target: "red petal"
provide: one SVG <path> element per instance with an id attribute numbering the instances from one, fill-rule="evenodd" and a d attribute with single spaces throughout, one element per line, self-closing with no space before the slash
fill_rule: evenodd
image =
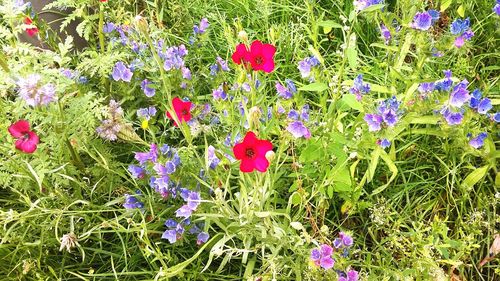
<path id="1" fill-rule="evenodd" d="M 236 46 L 236 51 L 232 54 L 232 58 L 233 62 L 237 64 L 242 64 L 240 63 L 244 62 L 248 61 L 248 53 L 249 53 L 245 44 L 241 43 Z"/>
<path id="2" fill-rule="evenodd" d="M 29 132 L 30 128 L 29 122 L 25 120 L 20 120 L 15 123 L 11 125 L 8 129 L 9 133 L 15 138 L 20 138 L 24 136 L 25 134 Z"/>
<path id="3" fill-rule="evenodd" d="M 257 141 L 256 135 L 252 131 L 248 131 L 250 132 L 247 132 L 242 143 L 244 143 L 247 147 L 250 146 L 254 146 Z"/>
<path id="4" fill-rule="evenodd" d="M 252 172 L 254 170 L 255 166 L 255 164 L 253 160 L 249 159 L 245 159 L 241 161 L 240 167 L 240 171 L 243 172 Z"/>
<path id="5" fill-rule="evenodd" d="M 270 44 L 264 44 L 262 48 L 262 53 L 265 58 L 269 58 L 272 59 L 276 51 L 276 47 Z"/>
<path id="6" fill-rule="evenodd" d="M 23 24 L 31 25 L 32 23 L 32 22 L 31 18 L 27 17 L 26 17 L 23 22 L 25 23 Z"/>
<path id="7" fill-rule="evenodd" d="M 37 29 L 39 28 L 28 28 L 30 29 L 26 29 L 26 31 L 28 35 L 28 36 L 32 37 L 37 34 L 39 30 Z"/>
<path id="8" fill-rule="evenodd" d="M 273 146 L 271 142 L 266 140 L 258 140 L 256 144 L 257 150 L 259 156 L 265 156 L 265 155 L 268 151 L 272 150 Z"/>
<path id="9" fill-rule="evenodd" d="M 182 110 L 183 106 L 183 102 L 179 97 L 175 97 L 172 102 L 173 107 L 174 111 L 177 111 L 175 112 Z"/>
<path id="10" fill-rule="evenodd" d="M 265 172 L 269 166 L 269 164 L 268 160 L 264 157 L 260 156 L 262 157 L 257 157 L 254 161 L 254 165 L 257 170 L 261 172 Z"/>
<path id="11" fill-rule="evenodd" d="M 235 156 L 235 158 L 241 160 L 245 158 L 245 156 L 246 146 L 242 143 L 238 143 L 240 144 L 236 144 L 233 148 L 233 152 Z"/>
<path id="12" fill-rule="evenodd" d="M 273 59 L 266 59 L 264 63 L 261 68 L 264 72 L 269 73 L 273 71 L 275 66 Z"/>
<path id="13" fill-rule="evenodd" d="M 250 52 L 252 55 L 257 54 L 261 54 L 263 50 L 263 45 L 261 41 L 257 40 L 256 40 L 254 41 L 253 41 L 250 48 Z"/>
<path id="14" fill-rule="evenodd" d="M 17 140 L 15 143 L 15 147 L 20 150 L 26 153 L 32 153 L 37 149 L 37 145 L 39 142 L 39 137 L 33 132 L 28 132 L 28 138 L 26 139 L 22 138 Z"/>

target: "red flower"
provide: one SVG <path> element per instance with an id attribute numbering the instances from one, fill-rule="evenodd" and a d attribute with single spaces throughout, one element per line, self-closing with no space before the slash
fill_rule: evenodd
<path id="1" fill-rule="evenodd" d="M 277 49 L 273 45 L 269 44 L 264 44 L 257 40 L 251 43 L 250 50 L 250 57 L 249 61 L 251 64 L 253 70 L 261 70 L 267 73 L 273 72 L 275 66 L 274 61 L 274 55 Z"/>
<path id="2" fill-rule="evenodd" d="M 23 120 L 19 120 L 8 128 L 9 133 L 16 139 L 15 145 L 16 149 L 20 150 L 26 153 L 33 153 L 37 149 L 37 145 L 39 142 L 39 138 L 34 132 L 30 131 L 30 126 L 28 121 Z"/>
<path id="3" fill-rule="evenodd" d="M 240 167 L 240 171 L 245 172 L 251 172 L 255 169 L 261 172 L 265 172 L 269 166 L 269 163 L 265 156 L 267 152 L 272 150 L 273 147 L 271 142 L 266 140 L 258 140 L 253 132 L 249 131 L 246 135 L 242 142 L 235 145 L 233 149 L 233 152 L 236 158 L 241 161 Z"/>
<path id="4" fill-rule="evenodd" d="M 183 101 L 179 98 L 177 97 L 173 99 L 172 103 L 174 110 L 176 113 L 177 117 L 180 122 L 184 121 L 188 122 L 187 121 L 191 120 L 192 117 L 190 112 L 192 104 L 192 103 L 188 101 L 186 102 Z M 169 112 L 165 113 L 169 119 L 173 119 Z M 177 128 L 178 125 L 176 121 L 174 119 L 174 124 Z"/>
<path id="5" fill-rule="evenodd" d="M 249 62 L 250 56 L 249 58 L 250 53 L 247 48 L 245 44 L 241 43 L 236 46 L 236 51 L 233 53 L 232 58 L 233 62 L 237 64 L 245 63 Z"/>
<path id="6" fill-rule="evenodd" d="M 243 43 L 238 44 L 235 51 L 232 56 L 233 62 L 237 64 L 245 63 L 250 63 L 252 69 L 256 71 L 261 70 L 267 73 L 274 71 L 274 56 L 276 49 L 273 45 L 269 44 L 264 44 L 257 40 L 252 42 L 249 51 Z"/>
<path id="7" fill-rule="evenodd" d="M 33 27 L 31 28 L 27 28 L 26 31 L 29 36 L 32 37 L 38 33 L 39 31 L 37 27 Z M 27 25 L 32 25 L 32 19 L 30 17 L 26 17 L 23 22 Z"/>
<path id="8" fill-rule="evenodd" d="M 100 0 L 100 2 L 105 3 L 109 0 Z"/>

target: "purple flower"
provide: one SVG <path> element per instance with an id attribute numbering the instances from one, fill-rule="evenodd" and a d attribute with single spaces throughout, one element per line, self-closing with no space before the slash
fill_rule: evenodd
<path id="1" fill-rule="evenodd" d="M 141 88 L 146 96 L 149 97 L 153 97 L 155 94 L 155 89 L 148 86 L 152 84 L 148 79 L 144 79 L 141 83 Z"/>
<path id="2" fill-rule="evenodd" d="M 353 3 L 354 6 L 356 11 L 361 11 L 373 5 L 380 4 L 384 3 L 384 0 L 355 0 Z"/>
<path id="3" fill-rule="evenodd" d="M 449 101 L 450 105 L 457 107 L 461 107 L 464 103 L 468 102 L 471 98 L 470 94 L 469 96 L 469 91 L 466 89 L 468 82 L 467 80 L 462 81 L 462 82 L 455 86 L 453 90 L 450 95 L 450 99 Z"/>
<path id="4" fill-rule="evenodd" d="M 206 30 L 209 26 L 209 24 L 208 19 L 204 18 L 200 21 L 200 24 L 198 25 L 194 25 L 193 30 L 194 34 L 202 34 L 206 32 Z"/>
<path id="5" fill-rule="evenodd" d="M 149 120 L 156 115 L 157 109 L 153 106 L 150 107 L 146 108 L 141 108 L 138 110 L 137 111 L 137 115 L 142 118 L 146 120 Z"/>
<path id="6" fill-rule="evenodd" d="M 432 16 L 427 12 L 417 12 L 415 16 L 414 17 L 413 21 L 410 25 L 412 28 L 424 31 L 428 30 L 431 27 L 432 23 Z"/>
<path id="7" fill-rule="evenodd" d="M 385 149 L 386 148 L 390 146 L 391 144 L 391 143 L 388 139 L 384 138 L 385 139 L 379 140 L 378 139 L 377 144 L 381 147 Z"/>
<path id="8" fill-rule="evenodd" d="M 463 119 L 463 113 L 461 112 L 453 112 L 448 109 L 444 109 L 443 113 L 443 116 L 449 125 L 460 125 Z"/>
<path id="9" fill-rule="evenodd" d="M 56 89 L 53 84 L 46 84 L 42 86 L 38 86 L 41 79 L 41 76 L 37 74 L 33 74 L 26 77 L 27 78 L 22 78 L 17 82 L 19 97 L 23 99 L 28 105 L 33 107 L 41 105 L 48 105 L 49 103 L 57 101 Z"/>
<path id="10" fill-rule="evenodd" d="M 339 234 L 339 238 L 341 239 L 343 244 L 345 247 L 349 247 L 353 245 L 353 238 L 349 235 L 343 232 L 340 232 Z"/>
<path id="11" fill-rule="evenodd" d="M 289 132 L 296 138 L 305 137 L 303 138 L 309 139 L 311 136 L 311 134 L 308 128 L 304 126 L 304 124 L 300 121 L 293 121 L 295 122 L 291 122 L 287 127 L 287 131 Z"/>
<path id="12" fill-rule="evenodd" d="M 113 119 L 111 120 L 107 119 L 101 121 L 101 125 L 97 128 L 96 127 L 96 132 L 100 137 L 110 141 L 114 141 L 117 140 L 117 134 L 120 132 L 121 128 L 121 124 L 117 122 Z"/>
<path id="13" fill-rule="evenodd" d="M 153 144 L 150 145 L 150 151 L 148 152 L 136 152 L 135 154 L 135 158 L 138 162 L 139 160 L 140 165 L 144 165 L 146 161 L 151 161 L 151 163 L 156 163 L 158 156 L 158 152 L 157 145 L 153 143 Z"/>
<path id="14" fill-rule="evenodd" d="M 169 71 L 173 69 L 180 69 L 184 66 L 184 62 L 183 58 L 188 54 L 187 50 L 184 45 L 170 47 L 164 52 L 162 52 L 163 48 L 163 43 L 160 43 L 161 47 L 159 50 L 159 56 L 163 59 L 165 60 L 163 66 L 166 71 Z"/>
<path id="15" fill-rule="evenodd" d="M 322 244 L 319 249 L 313 249 L 311 252 L 310 258 L 314 263 L 317 266 L 319 266 L 325 269 L 329 269 L 333 268 L 335 261 L 331 256 L 333 252 L 333 248 L 330 246 L 326 244 Z"/>
<path id="16" fill-rule="evenodd" d="M 470 146 L 471 146 L 476 149 L 477 149 L 481 148 L 484 144 L 484 141 L 487 137 L 488 136 L 487 133 L 483 132 L 478 135 L 478 136 L 474 138 L 469 141 Z"/>
<path id="17" fill-rule="evenodd" d="M 351 87 L 349 91 L 356 96 L 356 98 L 359 102 L 362 98 L 362 95 L 370 92 L 370 85 L 366 83 L 364 85 L 363 82 L 363 77 L 360 73 L 354 80 L 353 82 L 353 86 Z"/>
<path id="18" fill-rule="evenodd" d="M 390 30 L 382 23 L 380 26 L 380 31 L 382 36 L 385 40 L 385 44 L 388 45 L 392 36 L 391 35 Z"/>
<path id="19" fill-rule="evenodd" d="M 277 81 L 275 86 L 278 93 L 280 97 L 286 100 L 292 98 L 293 96 L 290 90 L 281 84 L 281 83 L 278 82 Z"/>
<path id="20" fill-rule="evenodd" d="M 444 71 L 443 71 L 445 75 L 445 79 L 437 82 L 435 84 L 435 90 L 442 91 L 449 91 L 451 88 L 453 84 L 453 82 L 451 78 L 452 75 L 451 70 L 446 70 Z"/>
<path id="21" fill-rule="evenodd" d="M 312 68 L 320 64 L 319 60 L 314 56 L 309 56 L 311 57 L 307 57 L 298 63 L 298 68 L 301 74 L 302 78 L 305 78 L 310 77 Z"/>
<path id="22" fill-rule="evenodd" d="M 225 100 L 227 99 L 227 94 L 224 90 L 223 85 L 222 83 L 217 89 L 212 90 L 212 95 L 215 100 L 220 100 L 218 99 Z"/>
<path id="23" fill-rule="evenodd" d="M 470 19 L 468 18 L 464 19 L 466 20 L 458 19 L 454 20 L 450 26 L 450 32 L 454 35 L 462 35 L 465 31 L 469 29 L 470 25 Z"/>
<path id="24" fill-rule="evenodd" d="M 192 80 L 190 79 L 192 78 L 190 69 L 186 67 L 182 67 L 181 69 L 182 75 L 183 78 L 188 80 Z"/>
<path id="25" fill-rule="evenodd" d="M 133 75 L 133 74 L 130 69 L 126 67 L 124 63 L 120 61 L 116 63 L 113 69 L 112 76 L 115 81 L 119 81 L 122 80 L 126 82 L 130 82 Z"/>
<path id="26" fill-rule="evenodd" d="M 198 192 L 190 191 L 187 198 L 187 205 L 191 210 L 195 211 L 201 202 L 201 200 L 200 193 Z"/>
<path id="27" fill-rule="evenodd" d="M 184 205 L 178 209 L 175 213 L 176 213 L 176 217 L 180 217 L 189 218 L 191 215 L 193 210 L 188 207 L 188 205 Z"/>
<path id="28" fill-rule="evenodd" d="M 123 205 L 125 209 L 132 209 L 136 208 L 139 209 L 144 207 L 144 204 L 138 200 L 135 196 L 139 195 L 133 195 L 125 194 L 125 201 Z"/>
<path id="29" fill-rule="evenodd" d="M 426 97 L 426 96 L 434 91 L 435 85 L 433 82 L 428 82 L 430 83 L 420 83 L 419 87 L 418 88 L 419 93 L 424 97 Z"/>
<path id="30" fill-rule="evenodd" d="M 493 115 L 492 116 L 492 120 L 493 120 L 497 123 L 499 123 L 500 121 L 500 112 L 498 112 Z"/>
<path id="31" fill-rule="evenodd" d="M 437 22 L 439 20 L 440 16 L 440 12 L 436 10 L 435 10 L 432 9 L 427 11 L 431 17 L 432 19 L 432 23 L 430 24 L 433 24 Z"/>
<path id="32" fill-rule="evenodd" d="M 144 178 L 146 171 L 141 167 L 134 165 L 129 165 L 128 170 L 131 174 L 133 178 L 140 179 Z"/>
<path id="33" fill-rule="evenodd" d="M 209 166 L 211 169 L 215 169 L 219 163 L 220 161 L 220 160 L 215 154 L 215 149 L 211 144 L 207 149 L 207 155 Z"/>
<path id="34" fill-rule="evenodd" d="M 478 105 L 477 108 L 478 113 L 483 114 L 485 114 L 493 107 L 490 99 L 489 98 L 485 98 L 481 100 Z"/>
<path id="35" fill-rule="evenodd" d="M 205 232 L 200 232 L 197 236 L 197 245 L 201 245 L 207 242 L 209 238 L 209 234 Z"/>
<path id="36" fill-rule="evenodd" d="M 398 117 L 395 111 L 391 109 L 389 110 L 385 110 L 382 114 L 382 118 L 385 123 L 390 127 L 392 127 L 397 123 L 398 119 Z"/>
<path id="37" fill-rule="evenodd" d="M 493 12 L 495 12 L 499 17 L 500 15 L 500 4 L 497 0 L 497 4 L 493 7 Z"/>
<path id="38" fill-rule="evenodd" d="M 378 131 L 381 129 L 381 125 L 383 120 L 382 116 L 381 116 L 377 114 L 366 114 L 364 118 L 364 119 L 367 123 L 369 127 L 369 131 L 373 132 L 374 131 Z"/>
<path id="39" fill-rule="evenodd" d="M 171 230 L 166 230 L 163 234 L 161 238 L 163 239 L 167 239 L 171 244 L 174 244 L 177 240 L 177 231 L 174 229 L 169 229 Z"/>
<path id="40" fill-rule="evenodd" d="M 358 272 L 354 270 L 350 270 L 347 274 L 347 281 L 358 281 L 359 276 Z"/>
<path id="41" fill-rule="evenodd" d="M 103 27 L 103 32 L 106 33 L 110 33 L 114 31 L 116 27 L 114 23 L 110 22 L 106 23 Z"/>

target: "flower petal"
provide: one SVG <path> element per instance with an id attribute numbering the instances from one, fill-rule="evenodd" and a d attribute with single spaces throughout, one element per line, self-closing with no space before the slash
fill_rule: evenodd
<path id="1" fill-rule="evenodd" d="M 258 156 L 254 161 L 254 165 L 257 170 L 261 172 L 266 172 L 268 167 L 269 167 L 269 163 L 267 159 L 263 156 Z"/>
<path id="2" fill-rule="evenodd" d="M 9 133 L 15 138 L 20 138 L 24 136 L 28 131 L 29 133 L 30 127 L 29 122 L 25 120 L 20 120 L 12 124 L 8 129 Z"/>
<path id="3" fill-rule="evenodd" d="M 255 166 L 254 160 L 248 159 L 243 159 L 241 162 L 240 167 L 240 171 L 243 172 L 252 172 L 254 170 Z"/>

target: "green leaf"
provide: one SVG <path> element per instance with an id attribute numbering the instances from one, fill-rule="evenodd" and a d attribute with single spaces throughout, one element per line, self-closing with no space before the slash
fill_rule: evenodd
<path id="1" fill-rule="evenodd" d="M 400 52 L 397 63 L 395 67 L 398 70 L 400 70 L 403 65 L 405 59 L 409 51 L 413 40 L 412 35 L 411 33 L 408 33 L 405 38 L 405 40 Z"/>
<path id="2" fill-rule="evenodd" d="M 443 0 L 443 2 L 441 4 L 440 11 L 442 12 L 444 11 L 452 4 L 453 0 Z"/>
<path id="3" fill-rule="evenodd" d="M 375 4 L 377 5 L 372 5 L 368 7 L 367 8 L 362 10 L 361 13 L 366 13 L 371 12 L 373 11 L 382 9 L 385 5 L 386 4 Z"/>
<path id="4" fill-rule="evenodd" d="M 457 8 L 457 13 L 462 17 L 466 16 L 465 15 L 465 9 L 463 5 L 460 5 L 458 9 Z"/>
<path id="5" fill-rule="evenodd" d="M 357 66 L 358 60 L 357 62 L 358 55 L 357 51 L 356 46 L 349 46 L 346 51 L 346 53 L 349 63 L 349 67 L 350 65 L 351 69 L 355 69 Z"/>
<path id="6" fill-rule="evenodd" d="M 347 105 L 351 108 L 359 111 L 362 112 L 364 111 L 363 108 L 362 104 L 358 101 L 357 101 L 355 96 L 352 94 L 346 94 L 345 96 L 344 94 L 341 100 L 341 101 Z"/>
<path id="7" fill-rule="evenodd" d="M 292 205 L 296 206 L 302 203 L 302 198 L 299 193 L 295 192 L 291 195 L 290 199 L 290 203 L 291 201 Z"/>
<path id="8" fill-rule="evenodd" d="M 367 182 L 371 182 L 372 178 L 373 179 L 379 160 L 380 155 L 382 151 L 383 150 L 379 147 L 377 147 L 372 153 L 372 155 L 367 172 Z"/>
<path id="9" fill-rule="evenodd" d="M 299 158 L 300 162 L 312 162 L 317 160 L 321 158 L 322 157 L 322 153 L 321 152 L 322 148 L 321 143 L 317 140 L 309 142 L 305 149 L 303 150 Z"/>
<path id="10" fill-rule="evenodd" d="M 299 88 L 300 91 L 304 91 L 319 92 L 324 91 L 328 89 L 328 85 L 324 83 L 316 82 L 315 83 L 309 84 Z"/>
<path id="11" fill-rule="evenodd" d="M 390 51 L 397 52 L 398 50 L 398 48 L 394 46 L 385 45 L 385 44 L 376 43 L 372 43 L 371 45 L 370 43 L 370 47 L 375 47 L 385 49 Z"/>
<path id="12" fill-rule="evenodd" d="M 386 189 L 391 182 L 395 179 L 398 173 L 398 171 L 397 167 L 386 152 L 382 150 L 381 153 L 380 157 L 382 158 L 388 167 L 392 174 L 387 183 L 375 189 L 372 193 L 374 195 L 379 193 Z"/>
<path id="13" fill-rule="evenodd" d="M 318 25 L 323 27 L 323 30 L 326 35 L 328 33 L 334 28 L 342 29 L 343 27 L 342 25 L 338 23 L 331 20 L 325 20 L 327 21 L 322 21 L 318 23 Z"/>
<path id="14" fill-rule="evenodd" d="M 489 165 L 486 165 L 482 167 L 477 169 L 476 169 L 469 174 L 464 180 L 463 183 L 464 187 L 468 189 L 471 188 L 481 180 L 486 174 L 486 173 L 489 169 Z"/>

